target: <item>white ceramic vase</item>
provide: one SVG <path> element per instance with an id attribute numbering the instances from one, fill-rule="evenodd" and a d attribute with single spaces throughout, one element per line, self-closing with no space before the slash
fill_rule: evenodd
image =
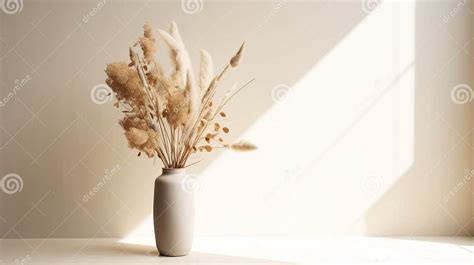
<path id="1" fill-rule="evenodd" d="M 182 256 L 187 255 L 190 251 L 192 246 L 194 229 L 194 189 L 187 189 L 190 179 L 183 168 L 177 169 L 163 169 L 162 175 L 156 178 L 154 192 L 154 203 L 153 210 L 155 237 L 156 245 L 160 255 L 167 256 Z"/>

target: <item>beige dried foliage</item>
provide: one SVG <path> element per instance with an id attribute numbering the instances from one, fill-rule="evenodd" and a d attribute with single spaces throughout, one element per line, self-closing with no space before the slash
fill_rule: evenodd
<path id="1" fill-rule="evenodd" d="M 229 129 L 217 122 L 213 122 L 217 115 L 221 117 L 227 117 L 222 109 L 230 99 L 253 80 L 238 88 L 234 85 L 222 98 L 216 100 L 216 91 L 223 77 L 228 70 L 236 67 L 241 63 L 244 49 L 244 42 L 220 73 L 214 75 L 213 60 L 207 51 L 201 50 L 201 59 L 199 77 L 195 80 L 190 58 L 176 23 L 172 22 L 170 27 L 169 32 L 159 29 L 159 35 L 166 43 L 170 51 L 172 65 L 171 74 L 165 74 L 161 67 L 156 60 L 156 43 L 153 29 L 149 23 L 144 24 L 144 33 L 129 50 L 130 62 L 117 62 L 108 64 L 105 71 L 107 76 L 106 82 L 113 92 L 117 100 L 113 106 L 123 108 L 124 116 L 119 122 L 125 132 L 126 138 L 130 147 L 139 151 L 138 156 L 143 152 L 149 157 L 157 156 L 163 163 L 165 168 L 181 168 L 186 166 L 190 155 L 198 151 L 211 152 L 220 148 L 226 148 L 236 151 L 248 151 L 256 149 L 254 145 L 244 142 L 229 145 L 224 143 L 220 133 L 229 133 Z"/>

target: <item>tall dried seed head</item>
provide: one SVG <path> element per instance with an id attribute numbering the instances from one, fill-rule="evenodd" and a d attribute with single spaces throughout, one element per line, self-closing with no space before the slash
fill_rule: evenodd
<path id="1" fill-rule="evenodd" d="M 147 21 L 143 27 L 144 31 L 144 37 L 148 38 L 153 39 L 154 35 L 153 37 L 153 30 L 150 23 L 148 22 Z"/>
<path id="2" fill-rule="evenodd" d="M 237 67 L 239 64 L 241 60 L 243 53 L 244 45 L 245 47 L 245 42 L 243 42 L 238 51 L 231 59 L 230 61 L 230 65 L 233 67 Z"/>
<path id="3" fill-rule="evenodd" d="M 254 144 L 244 141 L 240 141 L 240 142 L 229 145 L 225 145 L 225 147 L 234 151 L 239 152 L 243 152 L 255 150 L 258 148 Z"/>

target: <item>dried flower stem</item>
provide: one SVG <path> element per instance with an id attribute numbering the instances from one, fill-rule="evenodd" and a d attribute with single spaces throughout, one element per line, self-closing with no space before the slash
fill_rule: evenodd
<path id="1" fill-rule="evenodd" d="M 218 108 L 214 113 L 214 114 L 211 119 L 212 120 L 214 119 L 217 114 L 232 97 L 246 87 L 256 79 L 254 78 L 253 78 L 246 83 L 240 87 L 225 101 Z M 206 130 L 208 128 L 209 122 L 207 122 L 200 131 L 197 135 L 197 136 L 194 140 L 190 140 L 191 142 L 191 146 L 196 146 L 199 142 L 201 139 L 203 134 Z M 186 150 L 186 151 L 180 161 L 186 161 L 191 153 L 192 150 Z"/>

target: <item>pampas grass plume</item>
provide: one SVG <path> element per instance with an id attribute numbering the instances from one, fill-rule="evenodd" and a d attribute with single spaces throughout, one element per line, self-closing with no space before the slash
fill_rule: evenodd
<path id="1" fill-rule="evenodd" d="M 200 85 L 201 91 L 206 91 L 213 79 L 214 74 L 212 57 L 210 55 L 207 51 L 203 50 L 200 51 L 201 56 L 200 71 Z"/>
<path id="2" fill-rule="evenodd" d="M 239 152 L 243 152 L 252 151 L 257 149 L 257 146 L 249 142 L 241 140 L 241 141 L 238 142 L 233 144 L 223 146 L 233 151 Z"/>
<path id="3" fill-rule="evenodd" d="M 142 130 L 135 128 L 130 128 L 129 130 L 125 132 L 127 138 L 131 147 L 137 147 L 142 145 L 148 141 L 148 133 Z"/>

